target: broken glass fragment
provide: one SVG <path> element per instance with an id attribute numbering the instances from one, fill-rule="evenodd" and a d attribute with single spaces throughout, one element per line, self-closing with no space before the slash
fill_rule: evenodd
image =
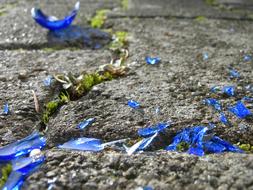
<path id="1" fill-rule="evenodd" d="M 217 100 L 213 98 L 209 98 L 204 100 L 205 104 L 206 104 L 215 108 L 216 110 L 221 111 L 222 108 L 220 102 Z"/>
<path id="2" fill-rule="evenodd" d="M 169 124 L 167 123 L 160 123 L 156 124 L 156 125 L 145 128 L 139 129 L 138 131 L 138 135 L 144 137 L 150 136 L 155 134 L 156 133 L 163 132 L 168 126 L 169 128 Z"/>
<path id="3" fill-rule="evenodd" d="M 140 104 L 137 102 L 133 100 L 129 100 L 128 102 L 128 106 L 134 109 L 136 109 L 140 108 Z"/>
<path id="4" fill-rule="evenodd" d="M 225 114 L 221 112 L 220 114 L 220 118 L 219 116 L 221 122 L 227 126 L 230 126 L 230 123 L 227 118 Z"/>
<path id="5" fill-rule="evenodd" d="M 230 78 L 240 78 L 240 73 L 237 71 L 233 69 L 230 69 L 229 74 L 230 72 Z"/>
<path id="6" fill-rule="evenodd" d="M 204 156 L 204 152 L 203 148 L 199 147 L 190 147 L 188 151 L 187 150 L 188 154 L 190 154 L 198 156 Z"/>
<path id="7" fill-rule="evenodd" d="M 43 80 L 43 82 L 46 87 L 50 87 L 52 82 L 53 78 L 52 76 L 48 76 L 47 78 Z"/>
<path id="8" fill-rule="evenodd" d="M 88 151 L 95 152 L 103 150 L 105 148 L 102 145 L 102 141 L 100 139 L 90 138 L 83 137 L 75 140 L 71 140 L 59 146 L 59 148 L 66 149 L 77 150 Z"/>
<path id="9" fill-rule="evenodd" d="M 144 150 L 150 146 L 150 145 L 153 141 L 157 135 L 159 133 L 155 133 L 153 136 L 146 138 L 143 139 L 135 144 L 129 148 L 125 146 L 126 151 L 128 155 L 132 155 L 135 152 L 139 150 Z"/>
<path id="10" fill-rule="evenodd" d="M 231 144 L 228 142 L 224 140 L 223 140 L 217 136 L 212 136 L 214 137 L 210 140 L 213 141 L 215 143 L 219 144 L 225 147 L 226 149 L 226 151 L 234 152 L 239 153 L 243 153 L 243 152 L 240 148 L 236 146 Z"/>
<path id="11" fill-rule="evenodd" d="M 252 60 L 252 56 L 250 55 L 244 55 L 243 60 L 245 62 L 250 62 Z"/>
<path id="12" fill-rule="evenodd" d="M 29 154 L 33 149 L 40 149 L 44 147 L 46 143 L 46 139 L 44 137 L 40 137 L 38 132 L 35 132 L 23 139 L 17 141 L 13 143 L 6 146 L 0 148 L 0 161 L 8 161 L 17 158 L 17 157 Z"/>
<path id="13" fill-rule="evenodd" d="M 206 52 L 205 51 L 202 55 L 203 59 L 203 61 L 205 61 L 209 59 L 209 54 Z"/>
<path id="14" fill-rule="evenodd" d="M 160 63 L 161 59 L 162 58 L 157 57 L 151 58 L 153 57 L 146 57 L 145 59 L 146 63 L 150 65 L 154 65 Z"/>
<path id="15" fill-rule="evenodd" d="M 235 94 L 235 87 L 233 86 L 224 86 L 222 90 L 223 92 L 224 93 L 229 96 L 234 96 Z"/>
<path id="16" fill-rule="evenodd" d="M 19 172 L 13 171 L 12 171 L 7 180 L 2 189 L 5 190 L 19 190 L 21 187 L 24 181 L 26 176 Z"/>
<path id="17" fill-rule="evenodd" d="M 75 5 L 75 7 L 71 13 L 67 16 L 64 19 L 60 20 L 53 16 L 48 16 L 43 13 L 42 10 L 34 8 L 32 8 L 31 13 L 33 18 L 37 23 L 43 27 L 53 31 L 56 30 L 67 28 L 72 23 L 76 16 L 79 10 L 80 4 L 78 1 Z"/>
<path id="18" fill-rule="evenodd" d="M 247 117 L 252 115 L 251 111 L 247 108 L 246 107 L 241 101 L 238 101 L 235 106 L 229 107 L 228 110 L 239 118 L 242 119 L 246 118 Z"/>
<path id="19" fill-rule="evenodd" d="M 220 88 L 217 86 L 215 86 L 210 89 L 210 90 L 212 93 L 216 93 L 220 91 Z"/>
<path id="20" fill-rule="evenodd" d="M 6 115 L 10 114 L 9 113 L 9 107 L 8 103 L 5 103 L 3 110 L 3 114 Z"/>
<path id="21" fill-rule="evenodd" d="M 87 127 L 93 123 L 94 121 L 95 123 L 95 118 L 90 118 L 82 122 L 77 125 L 77 128 L 82 129 L 86 128 Z"/>
<path id="22" fill-rule="evenodd" d="M 249 102 L 253 102 L 253 98 L 251 97 L 246 96 L 242 98 L 242 101 Z"/>

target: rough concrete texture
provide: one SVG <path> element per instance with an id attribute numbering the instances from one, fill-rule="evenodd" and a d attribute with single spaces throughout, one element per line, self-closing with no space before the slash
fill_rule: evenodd
<path id="1" fill-rule="evenodd" d="M 47 160 L 40 170 L 32 175 L 26 180 L 23 189 L 47 189 L 49 185 L 48 180 L 57 179 L 51 189 L 140 189 L 147 185 L 157 189 L 253 189 L 253 178 L 252 154 L 235 154 L 229 153 L 200 157 L 162 151 L 150 151 L 128 157 L 125 153 L 106 150 L 100 153 L 93 153 L 58 150 L 56 146 L 73 138 L 83 136 L 101 138 L 104 142 L 128 137 L 137 140 L 136 130 L 143 127 L 149 121 L 155 122 L 172 120 L 173 124 L 167 132 L 167 136 L 164 140 L 167 144 L 171 142 L 171 137 L 179 130 L 186 127 L 196 125 L 207 125 L 211 122 L 217 125 L 215 132 L 221 137 L 233 143 L 241 142 L 253 144 L 253 120 L 240 120 L 225 111 L 234 127 L 227 127 L 220 123 L 218 114 L 211 108 L 204 105 L 202 100 L 212 96 L 209 89 L 215 85 L 237 85 L 237 97 L 231 98 L 222 95 L 217 96 L 225 108 L 247 94 L 243 89 L 247 85 L 252 83 L 252 63 L 246 63 L 242 61 L 243 55 L 253 53 L 253 28 L 252 21 L 241 20 L 241 11 L 232 13 L 227 16 L 230 20 L 218 15 L 215 9 L 203 1 L 199 4 L 194 5 L 200 9 L 202 5 L 211 10 L 208 14 L 218 19 L 190 19 L 201 13 L 195 14 L 195 9 L 189 5 L 189 1 L 170 1 L 153 1 L 151 7 L 150 1 L 129 1 L 129 10 L 118 18 L 118 14 L 121 9 L 119 1 L 92 1 L 84 0 L 80 2 L 82 8 L 75 24 L 87 25 L 85 18 L 94 14 L 97 9 L 108 8 L 112 10 L 105 24 L 117 31 L 129 31 L 129 48 L 130 56 L 126 63 L 131 69 L 130 73 L 125 77 L 98 85 L 85 96 L 62 107 L 49 121 L 48 128 L 44 133 L 48 140 L 45 152 Z M 109 63 L 111 56 L 110 51 L 105 48 L 97 51 L 86 49 L 72 50 L 66 47 L 61 50 L 49 49 L 46 38 L 47 32 L 35 24 L 30 15 L 30 8 L 36 5 L 36 1 L 15 1 L 10 5 L 10 1 L 5 1 L 0 6 L 5 6 L 7 10 L 0 18 L 0 83 L 1 87 L 0 96 L 0 107 L 8 100 L 11 108 L 11 115 L 5 116 L 0 116 L 0 144 L 4 145 L 26 136 L 39 127 L 40 115 L 35 112 L 33 98 L 31 90 L 35 90 L 41 105 L 53 98 L 53 92 L 43 86 L 42 80 L 49 74 L 88 71 L 94 70 L 101 65 Z M 71 8 L 75 1 L 60 3 L 52 1 L 38 3 L 42 7 L 53 14 L 61 16 Z M 165 11 L 174 5 L 181 7 L 183 16 L 179 18 L 169 18 L 173 13 L 145 15 L 153 5 L 159 6 L 166 2 Z M 140 102 L 146 114 L 145 119 L 132 110 L 125 104 L 130 98 Z M 96 122 L 86 130 L 82 131 L 76 129 L 76 125 L 82 120 L 90 117 L 96 117 Z M 162 61 L 158 66 L 145 65 L 144 57 L 148 55 L 161 57 Z M 230 80 L 228 72 L 231 66 L 242 74 L 241 80 Z M 208 52 L 210 58 L 204 62 L 201 57 L 202 52 Z M 162 113 L 155 117 L 154 112 L 159 105 Z M 5 137 L 9 130 L 13 132 L 11 136 Z M 252 111 L 253 104 L 247 104 Z M 137 7 L 137 2 L 143 4 Z M 131 11 L 136 9 L 138 14 Z M 129 13 L 131 17 L 126 17 Z"/>

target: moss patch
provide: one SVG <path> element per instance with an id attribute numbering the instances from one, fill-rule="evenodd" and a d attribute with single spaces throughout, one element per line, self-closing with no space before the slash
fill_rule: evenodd
<path id="1" fill-rule="evenodd" d="M 110 10 L 104 9 L 100 10 L 96 11 L 96 12 L 95 16 L 90 19 L 90 23 L 91 27 L 96 28 L 102 28 L 104 24 L 107 17 L 106 18 L 106 13 Z"/>
<path id="2" fill-rule="evenodd" d="M 123 0 L 121 1 L 121 5 L 123 9 L 123 10 L 127 10 L 129 5 L 129 1 L 127 0 Z"/>
<path id="3" fill-rule="evenodd" d="M 6 182 L 12 170 L 12 165 L 10 164 L 8 164 L 2 168 L 1 172 L 1 176 L 2 176 L 0 180 L 0 188 L 3 187 L 3 186 Z"/>
<path id="4" fill-rule="evenodd" d="M 110 49 L 114 50 L 126 47 L 127 45 L 128 47 L 128 43 L 127 38 L 129 34 L 127 33 L 129 32 L 123 31 L 117 31 L 116 33 L 115 31 L 114 38 L 114 39 L 109 46 Z"/>
<path id="5" fill-rule="evenodd" d="M 216 6 L 218 4 L 216 0 L 205 0 L 206 4 L 210 5 L 211 6 Z"/>
<path id="6" fill-rule="evenodd" d="M 178 144 L 176 148 L 177 148 L 177 151 L 182 152 L 183 152 L 189 149 L 189 144 L 185 142 L 182 142 Z"/>
<path id="7" fill-rule="evenodd" d="M 245 144 L 237 143 L 236 145 L 241 149 L 246 152 L 251 153 L 253 152 L 253 146 L 249 144 Z"/>
<path id="8" fill-rule="evenodd" d="M 204 16 L 197 16 L 195 19 L 195 21 L 200 22 L 204 22 L 208 19 Z"/>

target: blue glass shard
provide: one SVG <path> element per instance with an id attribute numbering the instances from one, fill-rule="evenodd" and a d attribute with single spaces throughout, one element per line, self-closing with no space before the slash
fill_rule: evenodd
<path id="1" fill-rule="evenodd" d="M 158 106 L 155 110 L 155 113 L 157 116 L 160 112 L 160 108 Z"/>
<path id="2" fill-rule="evenodd" d="M 146 57 L 145 59 L 146 63 L 150 65 L 154 65 L 160 63 L 161 59 L 162 58 L 157 57 L 151 58 L 153 57 Z"/>
<path id="3" fill-rule="evenodd" d="M 46 144 L 46 140 L 44 137 L 40 137 L 38 133 L 36 132 L 21 140 L 15 142 L 6 146 L 0 148 L 0 161 L 8 161 L 17 158 L 17 157 L 29 154 L 33 149 L 39 149 L 43 148 Z"/>
<path id="4" fill-rule="evenodd" d="M 220 88 L 217 86 L 215 86 L 210 89 L 210 90 L 212 93 L 216 93 L 220 91 Z"/>
<path id="5" fill-rule="evenodd" d="M 199 127 L 193 127 L 192 130 L 192 135 L 191 133 L 192 137 L 191 144 L 197 145 L 198 148 L 202 148 L 203 144 L 203 139 L 208 130 L 208 128 L 206 127 L 201 128 Z"/>
<path id="6" fill-rule="evenodd" d="M 238 117 L 238 118 L 243 119 L 247 117 L 252 115 L 251 111 L 245 107 L 245 105 L 240 101 L 238 101 L 236 105 L 232 107 L 229 107 L 228 110 Z"/>
<path id="7" fill-rule="evenodd" d="M 222 90 L 223 92 L 224 93 L 229 96 L 235 96 L 235 87 L 233 86 L 224 86 Z"/>
<path id="8" fill-rule="evenodd" d="M 2 189 L 3 190 L 19 190 L 21 187 L 24 181 L 26 176 L 19 172 L 13 171 L 12 171 Z"/>
<path id="9" fill-rule="evenodd" d="M 218 143 L 214 142 L 211 140 L 209 141 L 203 143 L 203 144 L 206 152 L 211 153 L 220 153 L 226 151 L 226 147 L 225 147 L 222 145 Z"/>
<path id="10" fill-rule="evenodd" d="M 253 98 L 252 97 L 248 97 L 246 96 L 242 98 L 242 101 L 249 102 L 253 102 Z"/>
<path id="11" fill-rule="evenodd" d="M 253 92 L 253 85 L 250 84 L 245 87 L 246 91 L 251 92 Z"/>
<path id="12" fill-rule="evenodd" d="M 204 100 L 205 104 L 206 104 L 210 106 L 215 107 L 213 108 L 219 111 L 223 110 L 222 109 L 221 105 L 219 101 L 213 98 L 209 98 Z"/>
<path id="13" fill-rule="evenodd" d="M 230 72 L 230 78 L 240 78 L 240 73 L 237 71 L 233 69 L 230 69 L 229 74 Z"/>
<path id="14" fill-rule="evenodd" d="M 153 190 L 153 187 L 149 186 L 145 186 L 144 188 L 143 186 L 143 190 Z"/>
<path id="15" fill-rule="evenodd" d="M 66 149 L 75 150 L 88 151 L 95 152 L 103 150 L 105 148 L 102 145 L 102 141 L 99 139 L 92 138 L 88 138 L 82 137 L 84 138 L 77 138 L 79 139 L 69 141 L 59 146 L 59 148 Z"/>
<path id="16" fill-rule="evenodd" d="M 220 118 L 219 116 L 221 122 L 227 126 L 230 126 L 230 123 L 226 116 L 222 111 L 220 114 Z"/>
<path id="17" fill-rule="evenodd" d="M 117 140 L 109 142 L 103 143 L 101 146 L 105 147 L 104 148 L 109 146 L 116 145 L 121 145 L 125 142 L 126 142 L 127 139 L 119 139 L 121 140 Z"/>
<path id="18" fill-rule="evenodd" d="M 168 129 L 169 125 L 168 123 L 158 123 L 157 125 L 145 128 L 139 129 L 138 131 L 138 135 L 144 137 L 150 136 L 155 134 L 156 133 L 163 132 L 167 127 Z"/>
<path id="19" fill-rule="evenodd" d="M 84 129 L 89 126 L 94 122 L 95 122 L 95 118 L 90 118 L 82 122 L 77 125 L 77 128 L 82 129 Z"/>
<path id="20" fill-rule="evenodd" d="M 187 152 L 190 154 L 192 154 L 198 156 L 204 156 L 204 151 L 202 147 L 190 147 Z"/>
<path id="21" fill-rule="evenodd" d="M 81 3 L 77 2 L 73 11 L 67 16 L 63 19 L 62 20 L 58 20 L 56 17 L 52 16 L 48 16 L 43 13 L 40 9 L 33 8 L 31 11 L 32 16 L 35 21 L 40 25 L 45 28 L 49 29 L 50 30 L 57 30 L 67 28 L 72 23 L 76 16 L 79 10 L 80 4 Z"/>
<path id="22" fill-rule="evenodd" d="M 206 52 L 205 51 L 202 55 L 203 59 L 203 61 L 205 61 L 209 59 L 209 54 Z"/>
<path id="23" fill-rule="evenodd" d="M 252 56 L 250 55 L 246 55 L 243 57 L 243 61 L 246 62 L 250 62 L 252 60 Z"/>
<path id="24" fill-rule="evenodd" d="M 242 150 L 236 146 L 231 144 L 228 142 L 224 140 L 223 140 L 220 138 L 216 136 L 215 135 L 212 139 L 213 142 L 221 145 L 225 147 L 226 149 L 226 151 L 241 153 L 243 153 L 243 150 Z"/>
<path id="25" fill-rule="evenodd" d="M 40 156 L 26 157 L 22 158 L 18 158 L 12 161 L 12 169 L 13 171 L 17 171 L 23 174 L 24 175 L 26 175 L 30 173 L 39 166 L 45 161 L 45 158 L 46 157 L 38 155 Z"/>
<path id="26" fill-rule="evenodd" d="M 3 112 L 4 115 L 8 115 L 9 113 L 9 107 L 8 103 L 5 103 L 4 107 Z"/>
<path id="27" fill-rule="evenodd" d="M 48 76 L 47 78 L 43 80 L 43 82 L 46 87 L 50 87 L 52 82 L 53 78 L 52 76 Z"/>
<path id="28" fill-rule="evenodd" d="M 150 146 L 150 145 L 153 141 L 157 135 L 159 133 L 155 133 L 153 136 L 146 138 L 143 139 L 135 144 L 131 147 L 129 148 L 125 147 L 126 149 L 127 154 L 130 155 L 131 155 L 138 150 L 144 150 Z"/>
<path id="29" fill-rule="evenodd" d="M 128 106 L 134 109 L 136 109 L 140 108 L 140 104 L 137 102 L 133 100 L 129 100 L 128 102 Z"/>

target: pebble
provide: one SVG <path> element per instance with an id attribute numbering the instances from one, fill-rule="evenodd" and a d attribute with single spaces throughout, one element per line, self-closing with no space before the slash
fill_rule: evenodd
<path id="1" fill-rule="evenodd" d="M 27 79 L 28 77 L 28 72 L 25 70 L 21 70 L 18 75 L 18 79 L 23 80 Z"/>

